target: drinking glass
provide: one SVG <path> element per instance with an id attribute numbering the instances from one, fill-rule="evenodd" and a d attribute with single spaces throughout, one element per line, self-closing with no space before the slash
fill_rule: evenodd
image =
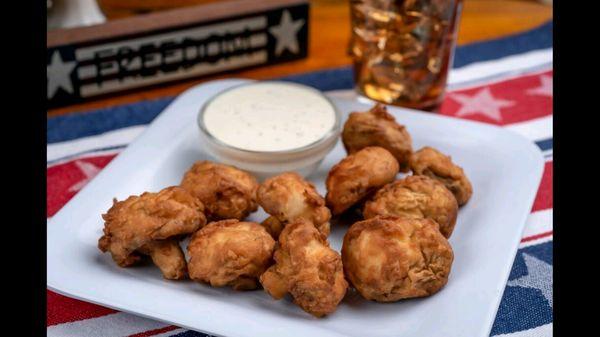
<path id="1" fill-rule="evenodd" d="M 350 52 L 353 58 L 355 84 L 358 93 L 374 100 L 389 104 L 423 110 L 434 111 L 438 109 L 444 95 L 448 73 L 451 66 L 460 14 L 462 7 L 462 0 L 350 0 L 352 36 L 350 46 Z"/>

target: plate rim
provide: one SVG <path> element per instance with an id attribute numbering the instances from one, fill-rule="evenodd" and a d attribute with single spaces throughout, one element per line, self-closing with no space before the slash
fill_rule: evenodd
<path id="1" fill-rule="evenodd" d="M 99 298 L 89 293 L 83 295 L 77 287 L 69 287 L 65 285 L 52 284 L 52 280 L 47 278 L 47 289 L 68 297 L 84 301 L 147 318 L 164 322 L 188 329 L 214 335 L 222 335 L 221 333 L 210 330 L 201 329 L 162 317 L 158 317 L 140 306 L 120 302 L 116 303 L 112 300 L 105 298 Z M 519 134 L 498 126 L 476 121 L 462 119 L 436 114 L 427 114 L 427 118 L 452 120 L 452 123 L 475 125 L 479 128 L 489 128 L 513 138 L 527 147 L 526 152 L 531 152 L 532 164 L 536 166 L 532 176 L 537 178 L 530 182 L 531 187 L 527 200 L 528 210 L 530 210 L 536 196 L 542 176 L 545 162 L 542 151 L 530 140 Z M 164 115 L 163 113 L 188 97 L 207 86 L 230 82 L 232 85 L 255 81 L 255 80 L 236 78 L 218 80 L 205 82 L 194 86 L 186 90 L 179 95 L 155 118 L 141 134 L 122 151 L 120 155 L 127 153 L 131 146 L 144 140 L 144 136 Z M 79 201 L 77 194 L 47 221 L 46 225 L 48 229 L 56 226 L 51 225 Z M 520 240 L 516 240 L 511 249 L 511 263 L 503 267 L 504 285 L 507 281 L 519 247 Z M 493 312 L 485 330 L 489 336 L 506 286 L 504 286 L 495 300 Z M 532 213 L 529 211 L 520 213 L 518 226 L 519 234 L 523 231 L 527 218 Z M 316 326 L 320 335 L 335 337 L 344 335 L 336 331 Z M 392 110 L 400 110 L 404 112 L 423 114 L 421 111 L 393 106 L 387 106 Z M 102 170 L 99 174 L 109 175 L 111 166 L 119 156 Z M 332 97 L 331 93 L 323 92 L 329 97 L 334 100 L 350 101 L 346 98 Z M 48 254 L 49 245 L 47 240 L 46 259 L 48 265 L 50 258 Z M 366 105 L 367 102 L 353 101 L 351 102 Z M 50 267 L 45 274 L 48 278 Z M 89 183 L 82 190 L 88 189 Z M 221 325 L 226 327 L 226 323 Z M 229 333 L 229 337 L 234 336 Z M 78 194 L 81 195 L 81 190 Z"/>

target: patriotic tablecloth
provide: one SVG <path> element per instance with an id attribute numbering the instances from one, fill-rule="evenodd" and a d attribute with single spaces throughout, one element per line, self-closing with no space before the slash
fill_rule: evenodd
<path id="1" fill-rule="evenodd" d="M 552 191 L 553 159 L 552 109 L 553 81 L 552 52 L 552 23 L 547 23 L 532 31 L 500 39 L 462 46 L 456 49 L 454 65 L 449 81 L 449 91 L 441 109 L 441 114 L 499 125 L 525 136 L 538 145 L 544 154 L 546 161 L 542 182 L 525 229 L 491 334 L 495 336 L 526 337 L 552 336 L 553 307 L 552 294 L 553 208 Z M 48 119 L 47 127 L 47 217 L 51 217 L 132 141 L 136 138 L 159 113 L 171 102 L 172 97 Z M 47 290 L 47 336 L 85 336 L 94 337 L 137 336 L 207 336 L 200 333 L 65 297 Z M 307 84 L 336 95 L 353 96 L 351 68 L 345 67 L 284 78 L 287 80 Z"/>

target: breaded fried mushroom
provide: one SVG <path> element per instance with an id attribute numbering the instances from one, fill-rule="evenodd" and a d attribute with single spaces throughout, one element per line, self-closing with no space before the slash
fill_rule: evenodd
<path id="1" fill-rule="evenodd" d="M 327 206 L 331 209 L 334 216 L 342 213 L 354 205 L 362 201 L 378 189 L 388 183 L 392 182 L 399 171 L 399 165 L 397 161 L 391 153 L 382 147 L 367 147 L 344 158 L 329 171 L 326 181 L 327 194 L 326 199 Z"/>
<path id="2" fill-rule="evenodd" d="M 410 135 L 404 126 L 396 122 L 395 118 L 387 112 L 386 106 L 378 103 L 368 111 L 364 112 L 352 112 L 345 123 L 342 132 L 342 139 L 345 149 L 349 155 L 369 146 L 378 146 L 387 149 L 397 160 L 400 166 L 400 172 L 407 172 L 409 158 L 412 152 L 412 140 Z"/>
<path id="3" fill-rule="evenodd" d="M 349 281 L 365 299 L 383 302 L 391 302 L 409 298 L 429 296 L 439 291 L 447 282 L 453 260 L 453 251 L 447 240 L 437 229 L 437 224 L 431 219 L 413 219 L 390 216 L 379 216 L 370 219 L 358 222 L 352 225 L 344 237 L 342 256 L 345 273 Z"/>
<path id="4" fill-rule="evenodd" d="M 438 181 L 425 176 L 409 176 L 403 179 L 398 180 L 383 187 L 374 195 L 372 199 L 366 202 L 363 212 L 364 219 L 368 219 L 380 215 L 393 215 L 402 216 L 419 219 L 426 218 L 434 220 L 439 226 L 440 231 L 446 238 L 450 237 L 455 226 L 458 210 L 458 205 L 454 196 L 443 184 Z"/>
<path id="5" fill-rule="evenodd" d="M 342 263 L 340 255 L 329 247 L 326 237 L 321 233 L 307 220 L 301 218 L 287 225 L 282 232 L 279 238 L 279 243 L 274 255 L 275 263 L 259 279 L 266 292 L 276 299 L 280 299 L 289 292 L 295 303 L 305 311 L 317 317 L 333 313 L 344 296 L 348 285 L 344 277 Z"/>
<path id="6" fill-rule="evenodd" d="M 263 222 L 264 226 L 277 237 L 285 224 L 292 222 L 300 218 L 306 219 L 315 225 L 320 232 L 327 236 L 329 235 L 330 227 L 329 221 L 331 217 L 331 213 L 325 205 L 325 200 L 317 191 L 313 184 L 305 180 L 298 174 L 294 172 L 287 172 L 267 179 L 260 186 L 257 193 L 257 199 L 259 204 L 266 212 L 272 216 Z"/>
<path id="7" fill-rule="evenodd" d="M 252 222 L 241 222 L 234 219 L 211 222 L 193 235 L 187 248 L 190 258 L 188 265 L 189 273 L 191 279 L 209 284 L 214 287 L 230 286 L 236 290 L 252 290 L 258 287 L 258 277 L 268 268 L 272 261 L 272 257 L 275 246 L 275 241 L 260 224 Z"/>
<path id="8" fill-rule="evenodd" d="M 451 157 L 445 155 L 432 147 L 424 147 L 412 155 L 409 162 L 410 167 L 415 175 L 424 175 L 440 181 L 452 192 L 457 200 L 459 206 L 466 204 L 470 198 L 473 191 L 471 183 L 464 173 L 463 169 L 452 162 Z"/>
<path id="9" fill-rule="evenodd" d="M 206 208 L 206 215 L 209 221 L 213 221 L 225 219 L 235 219 L 242 220 L 258 208 L 256 201 L 256 191 L 258 187 L 258 183 L 254 177 L 248 173 L 232 166 L 206 161 L 198 161 L 186 172 L 180 185 L 202 201 Z"/>
<path id="10" fill-rule="evenodd" d="M 192 233 L 206 224 L 206 219 L 203 213 L 204 208 L 201 202 L 182 188 L 174 186 L 164 189 L 157 193 L 146 192 L 139 196 L 131 196 L 123 201 L 114 200 L 113 205 L 103 217 L 104 221 L 104 235 L 99 239 L 98 246 L 102 252 L 110 252 L 113 259 L 119 266 L 124 267 L 130 266 L 141 260 L 142 255 L 149 255 L 167 279 L 183 279 L 187 274 L 185 259 L 178 242 L 179 237 Z"/>
<path id="11" fill-rule="evenodd" d="M 275 217 L 273 216 L 269 216 L 269 217 L 262 221 L 261 224 L 273 238 L 277 240 L 285 225 Z"/>
<path id="12" fill-rule="evenodd" d="M 161 271 L 166 279 L 184 279 L 187 275 L 187 265 L 185 257 L 177 239 L 167 239 L 165 240 L 157 240 L 151 241 L 140 247 L 137 252 L 150 256 L 153 262 Z"/>

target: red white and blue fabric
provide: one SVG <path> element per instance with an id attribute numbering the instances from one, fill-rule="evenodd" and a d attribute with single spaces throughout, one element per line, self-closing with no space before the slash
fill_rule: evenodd
<path id="1" fill-rule="evenodd" d="M 552 22 L 530 31 L 509 37 L 462 46 L 456 49 L 454 66 L 449 79 L 449 90 L 441 110 L 444 115 L 496 124 L 525 136 L 540 147 L 546 159 L 544 172 L 537 196 L 526 225 L 518 252 L 491 332 L 492 336 L 531 337 L 552 336 L 553 308 L 552 296 L 553 208 L 552 184 L 553 176 L 553 109 Z M 150 122 L 171 102 L 172 98 L 159 99 L 47 119 L 47 216 L 51 217 L 148 126 Z M 47 290 L 47 334 L 52 337 L 81 336 L 95 337 L 136 336 L 207 336 L 200 333 L 62 296 Z M 288 77 L 284 80 L 307 84 L 339 96 L 353 95 L 351 68 L 345 67 Z"/>

